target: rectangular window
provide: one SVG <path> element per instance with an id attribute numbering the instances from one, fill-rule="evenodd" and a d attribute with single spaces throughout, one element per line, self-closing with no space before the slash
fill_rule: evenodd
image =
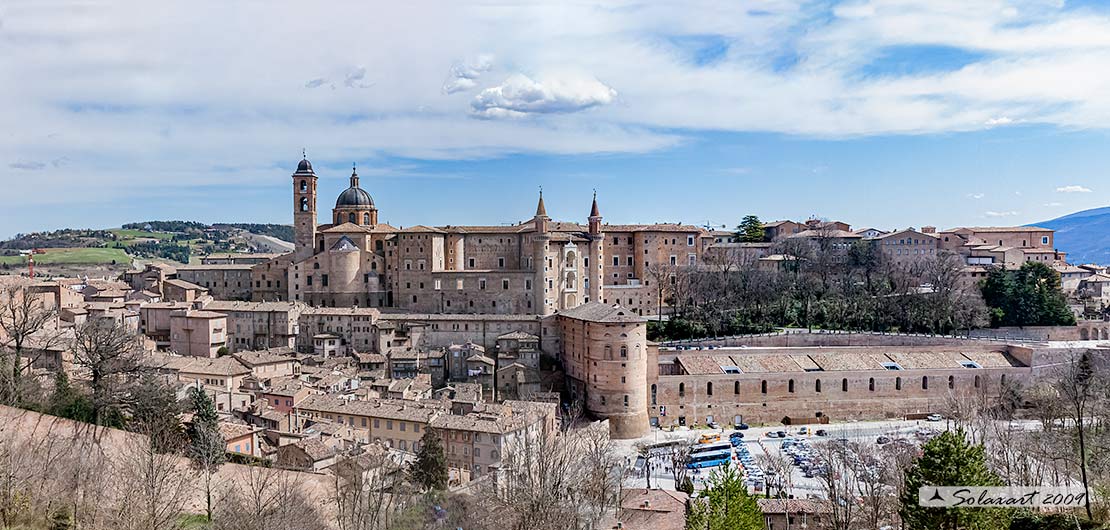
<path id="1" fill-rule="evenodd" d="M 321 282 L 323 287 L 327 287 L 329 284 L 329 278 L 328 274 L 323 274 L 321 278 Z"/>
<path id="2" fill-rule="evenodd" d="M 695 242 L 695 237 L 691 235 L 687 237 L 687 245 L 690 246 L 694 246 Z"/>
<path id="3" fill-rule="evenodd" d="M 502 282 L 503 290 L 508 290 L 509 288 L 509 280 L 507 279 L 503 279 Z"/>
<path id="4" fill-rule="evenodd" d="M 613 258 L 613 266 L 619 266 L 619 257 L 615 256 Z"/>
<path id="5" fill-rule="evenodd" d="M 470 268 L 474 268 L 475 266 L 475 259 L 473 258 L 468 258 L 468 267 Z"/>
<path id="6" fill-rule="evenodd" d="M 479 279 L 479 288 L 480 290 L 484 290 L 486 287 L 486 280 L 484 279 Z"/>
<path id="7" fill-rule="evenodd" d="M 504 268 L 505 266 L 505 260 L 503 257 L 499 257 L 498 260 L 498 267 L 500 268 Z"/>

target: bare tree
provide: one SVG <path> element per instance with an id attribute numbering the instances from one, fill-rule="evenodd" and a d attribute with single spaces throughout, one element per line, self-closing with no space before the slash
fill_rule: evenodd
<path id="1" fill-rule="evenodd" d="M 689 456 L 690 446 L 686 444 L 675 444 L 670 447 L 669 464 L 673 480 L 675 485 L 675 489 L 679 489 L 685 481 L 688 475 L 688 470 L 686 466 Z"/>
<path id="2" fill-rule="evenodd" d="M 74 364 L 86 372 L 92 392 L 93 406 L 95 421 L 98 425 L 105 425 L 109 419 L 113 419 L 113 423 L 119 423 L 120 418 L 108 418 L 109 414 L 118 415 L 124 394 L 124 386 L 128 381 L 124 376 L 139 373 L 140 367 L 141 345 L 136 335 L 112 319 L 95 319 L 87 322 L 78 329 L 74 346 Z"/>
<path id="3" fill-rule="evenodd" d="M 645 269 L 645 273 L 649 281 L 654 283 L 654 286 L 657 297 L 657 319 L 661 323 L 663 312 L 662 307 L 665 300 L 672 293 L 672 278 L 675 272 L 675 267 L 665 263 L 652 263 Z"/>
<path id="4" fill-rule="evenodd" d="M 815 445 L 815 452 L 824 468 L 815 473 L 829 502 L 831 530 L 851 530 L 858 515 L 858 501 L 857 495 L 859 487 L 857 476 L 855 453 L 851 448 L 841 444 L 823 443 Z M 868 472 L 867 467 L 862 467 L 863 471 Z"/>
<path id="5" fill-rule="evenodd" d="M 1068 413 L 1068 418 L 1074 427 L 1078 448 L 1077 459 L 1081 480 L 1087 500 L 1085 506 L 1087 517 L 1092 518 L 1092 511 L 1089 498 L 1090 482 L 1088 474 L 1088 430 L 1095 411 L 1100 410 L 1105 403 L 1105 399 L 1107 387 L 1104 373 L 1105 367 L 1096 371 L 1095 362 L 1090 353 L 1085 352 L 1058 367 L 1057 389 Z"/>
<path id="6" fill-rule="evenodd" d="M 191 478 L 186 465 L 178 455 L 159 453 L 156 449 L 156 444 L 144 437 L 126 445 L 115 467 L 116 472 L 112 479 L 116 489 L 113 496 L 114 502 L 109 518 L 111 527 L 126 530 L 167 530 L 182 528 L 182 517 L 189 494 L 193 491 Z"/>
<path id="7" fill-rule="evenodd" d="M 402 481 L 403 467 L 393 459 L 385 448 L 378 446 L 371 446 L 369 451 L 359 456 L 345 456 L 340 458 L 332 469 L 334 481 L 333 499 L 336 509 L 336 526 L 341 530 L 377 530 L 389 527 L 396 512 L 410 495 Z"/>
<path id="8" fill-rule="evenodd" d="M 48 308 L 41 294 L 32 292 L 26 283 L 14 283 L 0 290 L 0 354 L 0 399 L 4 403 L 18 405 L 22 400 L 22 378 L 24 374 L 44 352 L 60 343 L 62 335 L 58 330 L 57 321 L 57 313 L 54 309 Z"/>
<path id="9" fill-rule="evenodd" d="M 292 472 L 259 465 L 252 465 L 247 467 L 234 482 L 220 504 L 213 525 L 215 530 L 323 530 L 326 526 L 312 503 L 306 496 Z"/>
<path id="10" fill-rule="evenodd" d="M 491 508 L 500 514 L 502 528 L 518 530 L 576 530 L 594 528 L 598 521 L 614 507 L 618 501 L 621 475 L 620 467 L 601 435 L 589 430 L 606 429 L 604 423 L 567 431 L 556 436 L 535 432 L 518 434 L 508 441 L 502 459 L 502 466 Z"/>

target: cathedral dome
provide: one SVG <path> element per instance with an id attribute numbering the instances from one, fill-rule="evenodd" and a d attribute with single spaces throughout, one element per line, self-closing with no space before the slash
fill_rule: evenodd
<path id="1" fill-rule="evenodd" d="M 336 202 L 336 207 L 373 207 L 374 203 L 370 195 L 365 191 L 357 187 L 350 187 L 340 194 Z"/>

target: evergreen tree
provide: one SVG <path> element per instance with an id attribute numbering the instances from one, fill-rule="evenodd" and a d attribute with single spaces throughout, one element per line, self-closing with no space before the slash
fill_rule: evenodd
<path id="1" fill-rule="evenodd" d="M 1003 481 L 987 466 L 983 446 L 970 444 L 961 428 L 955 431 L 946 431 L 923 445 L 922 454 L 906 472 L 901 503 L 900 515 L 907 530 L 983 530 L 1006 529 L 1009 524 L 1009 515 L 1006 510 L 977 508 L 926 508 L 919 505 L 919 488 L 926 486 L 1003 486 Z"/>
<path id="2" fill-rule="evenodd" d="M 204 390 L 198 387 L 194 387 L 189 389 L 189 396 L 194 416 L 188 430 L 190 443 L 187 453 L 194 467 L 201 471 L 205 480 L 207 516 L 208 521 L 212 521 L 212 497 L 211 478 L 218 469 L 226 460 L 226 442 L 219 430 L 218 418 L 213 401 Z"/>
<path id="3" fill-rule="evenodd" d="M 51 397 L 49 411 L 52 415 L 89 423 L 93 422 L 95 418 L 92 404 L 87 396 L 72 387 L 64 370 L 59 370 L 55 375 L 54 391 Z"/>
<path id="4" fill-rule="evenodd" d="M 129 430 L 150 436 L 156 450 L 160 452 L 169 452 L 180 448 L 183 438 L 183 434 L 180 415 L 181 406 L 172 387 L 164 382 L 158 375 L 148 373 L 143 375 L 132 388 L 127 402 L 130 414 L 128 425 Z"/>
<path id="5" fill-rule="evenodd" d="M 992 269 L 981 285 L 983 299 L 991 309 L 992 326 L 1032 326 L 1075 325 L 1075 319 L 1067 305 L 1066 297 L 1062 291 L 1059 274 L 1044 263 L 1036 262 L 1027 262 L 1015 271 L 1009 271 L 999 267 Z"/>
<path id="6" fill-rule="evenodd" d="M 426 428 L 421 440 L 421 446 L 417 454 L 417 458 L 413 465 L 412 472 L 413 478 L 427 490 L 442 490 L 446 488 L 448 480 L 448 473 L 446 455 L 439 434 L 431 428 Z"/>
<path id="7" fill-rule="evenodd" d="M 764 518 L 755 498 L 749 494 L 741 476 L 732 466 L 726 466 L 710 475 L 708 486 L 697 499 L 692 499 L 688 507 L 686 523 L 686 530 L 762 530 L 764 526 Z"/>
<path id="8" fill-rule="evenodd" d="M 677 489 L 688 494 L 689 495 L 693 495 L 694 491 L 694 485 L 692 479 L 687 475 Z"/>
<path id="9" fill-rule="evenodd" d="M 51 514 L 49 522 L 49 530 L 72 530 L 74 526 L 73 518 L 68 509 L 63 507 L 56 510 Z"/>
<path id="10" fill-rule="evenodd" d="M 765 230 L 764 226 L 757 216 L 753 215 L 748 215 L 743 218 L 741 222 L 736 228 L 735 237 L 741 242 L 763 242 L 765 239 Z"/>

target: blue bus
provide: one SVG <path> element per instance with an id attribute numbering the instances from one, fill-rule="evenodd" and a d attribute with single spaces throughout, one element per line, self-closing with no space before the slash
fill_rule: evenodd
<path id="1" fill-rule="evenodd" d="M 722 465 L 730 465 L 732 453 L 730 449 L 710 451 L 692 454 L 687 458 L 686 468 L 690 469 L 721 466 Z"/>
<path id="2" fill-rule="evenodd" d="M 732 444 L 728 441 L 721 441 L 705 444 L 699 444 L 692 446 L 689 452 L 691 455 L 706 452 L 728 450 L 732 448 Z"/>

